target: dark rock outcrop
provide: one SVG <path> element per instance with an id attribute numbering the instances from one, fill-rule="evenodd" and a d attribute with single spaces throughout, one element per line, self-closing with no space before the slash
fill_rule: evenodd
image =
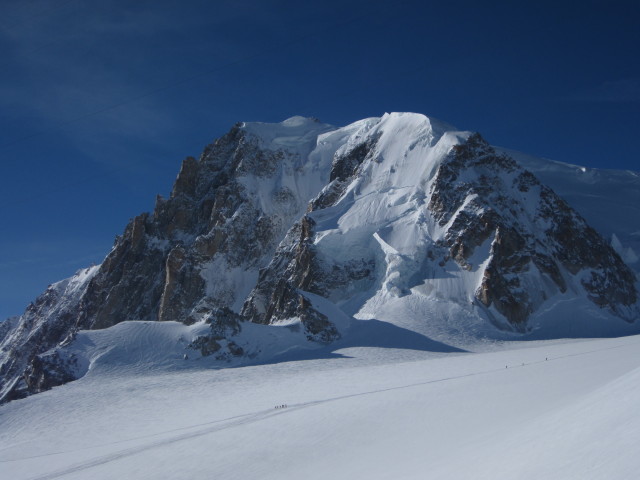
<path id="1" fill-rule="evenodd" d="M 493 307 L 518 329 L 522 329 L 528 317 L 546 298 L 549 293 L 541 284 L 535 285 L 527 284 L 527 277 L 535 274 L 536 270 L 548 278 L 558 292 L 564 293 L 574 275 L 595 304 L 625 318 L 625 308 L 638 302 L 634 275 L 609 244 L 587 224 L 585 220 L 562 199 L 509 157 L 499 154 L 478 134 L 474 134 L 464 143 L 455 147 L 440 166 L 432 187 L 429 207 L 441 226 L 450 225 L 442 245 L 448 249 L 450 257 L 464 268 L 469 269 L 468 259 L 478 247 L 487 241 L 491 241 L 491 258 L 475 296 L 486 307 Z"/>
<path id="2" fill-rule="evenodd" d="M 207 311 L 209 317 L 207 321 L 210 325 L 210 333 L 196 338 L 189 346 L 189 348 L 199 351 L 202 356 L 214 356 L 219 360 L 228 360 L 234 357 L 243 356 L 244 350 L 231 339 L 241 332 L 242 317 L 228 308 L 224 307 L 222 308 L 214 308 Z"/>
<path id="3" fill-rule="evenodd" d="M 281 320 L 294 317 L 300 318 L 309 339 L 328 342 L 338 339 L 340 335 L 336 328 L 324 315 L 313 308 L 312 304 L 300 290 L 322 295 L 325 291 L 323 289 L 323 280 L 327 275 L 323 268 L 318 265 L 311 240 L 314 222 L 310 217 L 305 216 L 290 231 L 278 249 L 273 259 L 267 267 L 261 270 L 257 285 L 243 306 L 242 315 L 248 320 L 256 323 L 269 324 Z"/>

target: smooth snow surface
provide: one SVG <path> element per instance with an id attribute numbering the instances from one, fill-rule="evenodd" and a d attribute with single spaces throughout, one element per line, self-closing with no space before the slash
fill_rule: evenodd
<path id="1" fill-rule="evenodd" d="M 157 351 L 168 347 L 155 329 L 147 348 L 138 342 L 137 356 L 111 351 L 111 357 L 79 381 L 0 407 L 0 470 L 6 479 L 209 479 L 214 478 L 237 479 L 508 479 L 635 479 L 640 463 L 636 448 L 640 437 L 640 417 L 635 412 L 640 401 L 640 336 L 600 340 L 532 342 L 493 345 L 492 350 L 479 353 L 435 353 L 427 348 L 394 349 L 353 347 L 324 352 L 314 358 L 238 368 L 208 369 L 197 360 L 173 359 L 158 367 Z M 154 327 L 140 324 L 140 339 Z"/>

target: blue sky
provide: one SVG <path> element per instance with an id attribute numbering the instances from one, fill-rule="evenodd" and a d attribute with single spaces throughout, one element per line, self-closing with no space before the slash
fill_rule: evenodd
<path id="1" fill-rule="evenodd" d="M 236 121 L 279 121 L 294 115 L 313 116 L 337 126 L 390 111 L 417 111 L 446 121 L 462 129 L 480 131 L 489 142 L 540 156 L 591 167 L 640 170 L 636 145 L 640 118 L 640 2 L 541 2 L 323 1 L 155 1 L 7 0 L 0 3 L 0 151 L 3 185 L 0 206 L 0 318 L 20 313 L 48 284 L 73 274 L 78 268 L 101 261 L 130 218 L 152 208 L 156 193 L 168 194 L 183 157 L 199 154 L 204 146 L 227 131 Z"/>

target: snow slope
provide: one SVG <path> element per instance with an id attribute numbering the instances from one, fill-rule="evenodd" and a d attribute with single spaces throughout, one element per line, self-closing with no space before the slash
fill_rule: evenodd
<path id="1" fill-rule="evenodd" d="M 640 418 L 636 412 L 640 397 L 640 336 L 602 340 L 527 342 L 492 346 L 479 353 L 435 353 L 424 348 L 341 347 L 316 353 L 315 358 L 228 369 L 207 369 L 197 360 L 175 360 L 158 367 L 157 358 L 119 356 L 131 363 L 93 369 L 78 381 L 0 407 L 0 469 L 6 479 L 111 479 L 115 478 L 160 479 L 287 479 L 291 478 L 450 479 L 634 479 L 640 465 L 636 450 L 640 434 Z"/>

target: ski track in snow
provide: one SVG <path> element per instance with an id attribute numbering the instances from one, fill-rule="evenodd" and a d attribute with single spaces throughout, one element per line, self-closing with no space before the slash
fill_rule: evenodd
<path id="1" fill-rule="evenodd" d="M 306 408 L 347 399 L 412 388 L 477 376 L 490 374 L 517 368 L 523 368 L 547 362 L 557 362 L 568 358 L 589 355 L 599 352 L 637 346 L 640 342 L 637 340 L 632 342 L 580 352 L 554 356 L 531 362 L 524 362 L 520 364 L 507 365 L 503 368 L 494 368 L 404 385 L 361 392 L 295 404 L 286 404 L 286 408 L 281 409 L 274 407 L 259 411 L 184 427 L 169 430 L 161 432 L 83 448 L 5 460 L 0 460 L 0 464 L 22 461 L 56 455 L 71 454 L 85 450 L 97 449 L 152 438 L 159 437 L 181 431 L 199 429 L 195 431 L 175 435 L 101 456 L 48 474 L 32 477 L 28 480 L 50 480 L 86 470 L 161 447 L 212 434 L 225 430 L 263 421 L 269 418 L 286 414 Z"/>

